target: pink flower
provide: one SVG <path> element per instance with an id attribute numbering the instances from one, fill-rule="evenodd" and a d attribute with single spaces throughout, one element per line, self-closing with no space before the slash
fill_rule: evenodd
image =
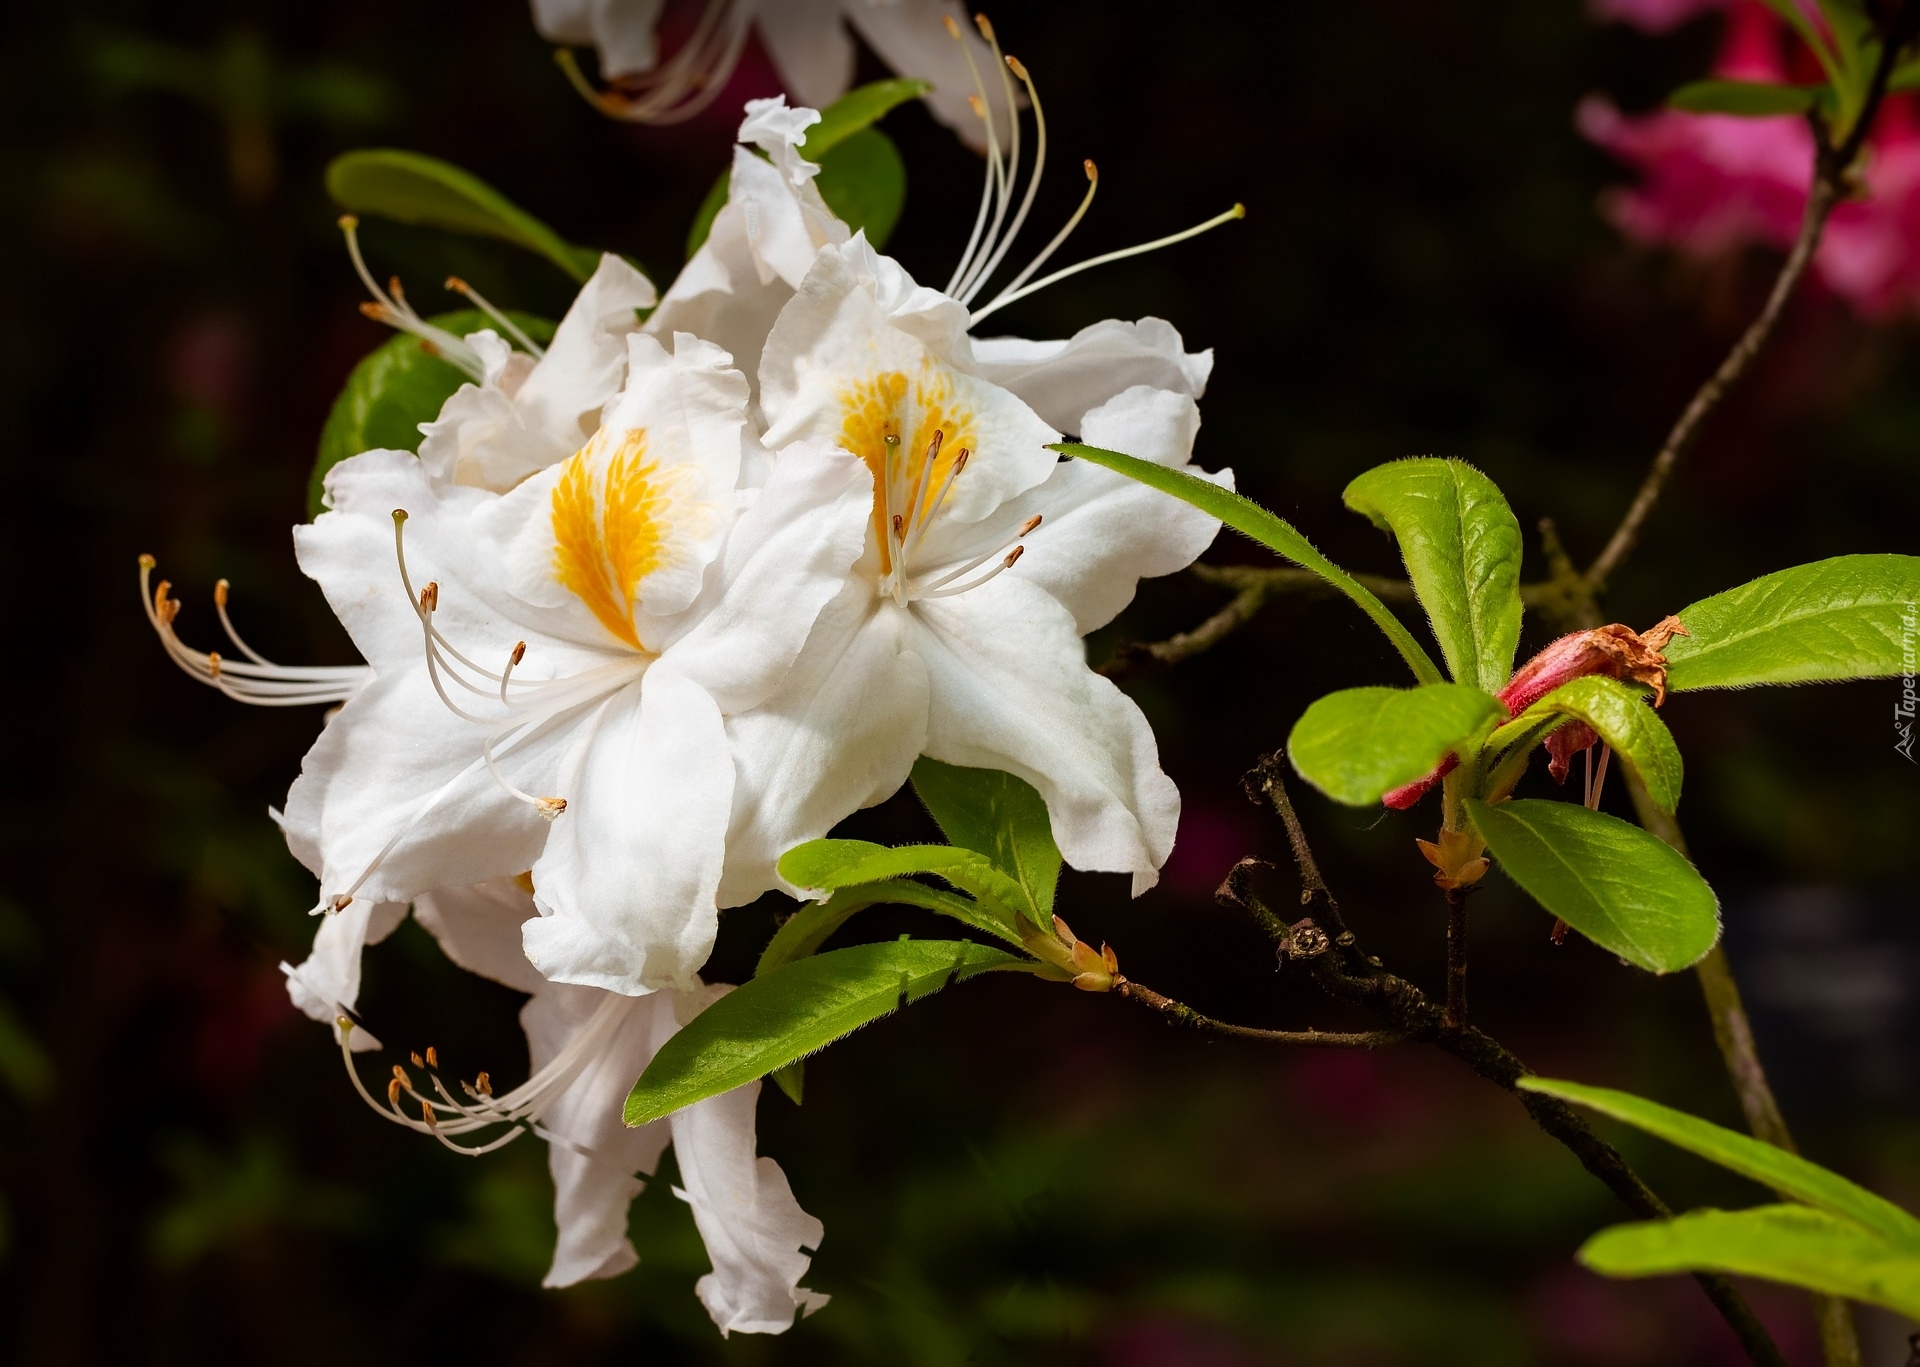
<path id="1" fill-rule="evenodd" d="M 1728 0 L 1589 0 L 1589 10 L 1596 19 L 1605 22 L 1622 22 L 1651 34 L 1662 34 L 1673 30 L 1701 15 L 1723 8 Z"/>
<path id="2" fill-rule="evenodd" d="M 1638 185 L 1609 191 L 1602 197 L 1601 210 L 1626 235 L 1647 245 L 1669 245 L 1699 259 L 1718 257 L 1753 242 L 1783 249 L 1797 236 L 1812 176 L 1814 145 L 1812 129 L 1799 115 L 1747 118 L 1664 109 L 1642 116 L 1626 116 L 1604 97 L 1589 97 L 1577 109 L 1576 124 L 1585 136 L 1642 174 Z M 1834 211 L 1813 267 L 1817 278 L 1867 316 L 1881 316 L 1906 306 L 1920 309 L 1920 135 L 1912 95 L 1887 99 L 1868 143 L 1864 194 Z M 1755 0 L 1732 0 L 1713 76 L 1725 79 L 1777 82 L 1818 78 L 1810 58 L 1776 15 Z M 1688 9 L 1691 0 L 1604 0 L 1603 13 L 1651 28 Z"/>

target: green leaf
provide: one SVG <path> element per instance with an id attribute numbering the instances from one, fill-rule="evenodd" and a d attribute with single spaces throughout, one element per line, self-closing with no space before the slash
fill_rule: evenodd
<path id="1" fill-rule="evenodd" d="M 1896 1205 L 1821 1166 L 1762 1141 L 1630 1093 L 1554 1079 L 1527 1076 L 1518 1083 L 1524 1089 L 1555 1096 L 1633 1126 L 1768 1187 L 1780 1194 L 1853 1222 L 1910 1251 L 1920 1254 L 1920 1221 Z"/>
<path id="2" fill-rule="evenodd" d="M 597 266 L 601 252 L 573 245 L 475 175 L 438 158 L 400 149 L 361 149 L 337 156 L 326 170 L 326 185 L 333 199 L 351 212 L 504 240 L 548 259 L 575 280 L 584 284 Z"/>
<path id="3" fill-rule="evenodd" d="M 869 240 L 878 248 L 888 239 L 905 202 L 905 167 L 890 139 L 878 134 L 838 162 L 828 160 L 829 154 L 851 141 L 900 104 L 928 93 L 933 88 L 925 81 L 892 78 L 856 88 L 821 111 L 821 120 L 809 128 L 800 153 L 823 167 L 815 183 L 829 207 L 853 229 L 866 228 Z M 730 171 L 722 171 L 697 211 L 687 238 L 686 256 L 690 259 L 706 241 L 714 219 L 729 200 Z"/>
<path id="4" fill-rule="evenodd" d="M 800 150 L 810 160 L 821 162 L 829 152 L 858 133 L 868 129 L 897 106 L 930 93 L 932 85 L 926 81 L 911 79 L 889 79 L 871 83 L 852 90 L 822 110 L 820 121 L 810 127 Z"/>
<path id="5" fill-rule="evenodd" d="M 1903 635 L 1915 631 L 1914 605 L 1920 602 L 1920 557 L 1890 554 L 1864 554 L 1838 557 L 1777 572 L 1696 603 L 1677 614 L 1689 635 L 1674 638 L 1665 651 L 1669 663 L 1668 688 L 1682 690 L 1895 676 L 1911 671 L 1911 656 L 1903 654 Z"/>
<path id="6" fill-rule="evenodd" d="M 963 896 L 904 878 L 894 878 L 841 889 L 823 902 L 805 904 L 777 929 L 758 961 L 754 976 L 763 976 L 786 963 L 816 953 L 821 945 L 855 913 L 875 905 L 910 905 L 943 914 L 1023 949 L 1019 935 L 994 911 Z"/>
<path id="7" fill-rule="evenodd" d="M 1920 58 L 1911 58 L 1898 64 L 1890 76 L 1887 89 L 1891 93 L 1920 89 Z"/>
<path id="8" fill-rule="evenodd" d="M 1641 780 L 1658 809 L 1673 813 L 1680 797 L 1684 763 L 1669 730 L 1647 703 L 1647 692 L 1603 676 L 1578 677 L 1542 698 L 1519 717 L 1496 730 L 1487 741 L 1488 752 L 1498 752 L 1522 738 L 1541 739 L 1545 733 L 1533 734 L 1541 721 L 1559 716 L 1584 720 Z"/>
<path id="9" fill-rule="evenodd" d="M 470 379 L 464 372 L 425 349 L 418 337 L 399 332 L 362 359 L 350 374 L 324 423 L 308 490 L 308 516 L 319 515 L 325 475 L 339 462 L 370 449 L 417 450 L 422 438 L 418 424 L 435 420 L 447 399 Z M 432 316 L 427 321 L 458 336 L 495 325 L 492 320 L 478 310 L 463 310 Z M 507 314 L 538 343 L 550 340 L 556 326 L 547 320 L 512 311 Z"/>
<path id="10" fill-rule="evenodd" d="M 661 1049 L 631 1091 L 625 1106 L 625 1124 L 637 1126 L 750 1082 L 809 1055 L 858 1028 L 960 980 L 996 970 L 1029 968 L 1029 963 L 969 941 L 900 941 L 851 947 L 793 961 L 720 997 L 680 1030 Z"/>
<path id="11" fill-rule="evenodd" d="M 1719 934 L 1718 898 L 1685 857 L 1645 831 L 1620 819 L 1567 802 L 1516 800 L 1491 806 L 1478 800 L 1466 803 L 1471 820 L 1510 877 L 1549 911 L 1588 938 L 1640 968 L 1662 974 L 1690 966 L 1711 949 Z"/>
<path id="12" fill-rule="evenodd" d="M 1319 553 L 1304 536 L 1285 521 L 1246 497 L 1193 475 L 1116 452 L 1069 442 L 1050 444 L 1049 449 L 1098 464 L 1174 496 L 1215 517 L 1293 563 L 1320 575 L 1353 600 L 1388 637 L 1421 684 L 1444 683 L 1442 674 L 1404 625 L 1369 591 Z"/>
<path id="13" fill-rule="evenodd" d="M 854 133 L 825 154 L 815 183 L 826 205 L 853 231 L 864 231 L 875 249 L 883 249 L 903 211 L 906 194 L 906 171 L 904 161 L 891 140 L 881 130 L 868 128 Z"/>
<path id="14" fill-rule="evenodd" d="M 1752 1276 L 1891 1308 L 1910 1317 L 1920 1317 L 1920 1255 L 1894 1246 L 1853 1223 L 1798 1205 L 1775 1205 L 1739 1211 L 1701 1210 L 1671 1220 L 1621 1225 L 1599 1232 L 1579 1250 L 1578 1259 L 1592 1270 L 1617 1278 L 1706 1270 Z"/>
<path id="15" fill-rule="evenodd" d="M 1385 793 L 1429 774 L 1448 753 L 1490 730 L 1507 714 L 1497 699 L 1470 685 L 1440 683 L 1409 689 L 1368 687 L 1345 690 L 1323 697 L 1310 706 L 1293 728 L 1287 743 L 1290 758 L 1302 777 L 1338 801 L 1356 806 L 1377 803 Z"/>
<path id="16" fill-rule="evenodd" d="M 1453 679 L 1496 694 L 1510 680 L 1523 609 L 1518 590 L 1522 550 L 1520 527 L 1498 486 L 1472 467 L 1456 459 L 1418 458 L 1393 462 L 1364 473 L 1345 488 L 1345 505 L 1393 533 Z"/>
<path id="17" fill-rule="evenodd" d="M 1018 936 L 1014 917 L 1027 900 L 1023 887 L 983 855 L 950 845 L 885 846 L 857 840 L 821 839 L 798 845 L 782 856 L 777 865 L 780 876 L 798 887 L 830 891 L 923 873 L 936 875 L 976 898 L 1003 923 L 1006 932 Z"/>
<path id="18" fill-rule="evenodd" d="M 955 766 L 922 756 L 913 767 L 912 780 L 916 792 L 951 844 L 982 854 L 1019 884 L 1025 895 L 1024 909 L 1030 912 L 1036 927 L 1050 927 L 1061 857 L 1051 834 L 1050 818 L 1044 801 L 1031 785 L 1012 775 L 993 770 Z"/>
<path id="19" fill-rule="evenodd" d="M 1735 80 L 1710 79 L 1691 82 L 1674 91 L 1666 101 L 1671 108 L 1698 113 L 1719 113 L 1747 117 L 1761 117 L 1808 112 L 1815 107 L 1824 86 L 1791 85 Z"/>

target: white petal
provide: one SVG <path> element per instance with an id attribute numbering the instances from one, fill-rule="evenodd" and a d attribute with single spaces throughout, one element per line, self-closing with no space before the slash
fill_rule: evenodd
<path id="1" fill-rule="evenodd" d="M 733 769 L 721 716 L 711 697 L 664 662 L 655 662 L 641 681 L 604 702 L 590 721 L 579 727 L 560 785 L 569 806 L 555 821 L 544 852 L 531 868 L 542 918 L 524 927 L 527 956 L 549 978 L 632 994 L 690 982 L 710 953 L 717 925 L 715 894 L 723 862 L 733 783 Z"/>
<path id="2" fill-rule="evenodd" d="M 670 1036 L 674 1011 L 668 995 L 628 999 L 605 1042 L 595 1049 L 592 1060 L 541 1117 L 549 1134 L 549 1166 L 555 1185 L 555 1218 L 558 1234 L 553 1262 L 543 1284 L 552 1288 L 621 1274 L 639 1261 L 627 1235 L 629 1205 L 644 1185 L 635 1175 L 651 1175 L 671 1134 L 665 1121 L 630 1130 L 622 1117 L 626 1096 L 657 1050 L 663 1017 Z M 550 983 L 521 1009 L 521 1020 L 528 1037 L 531 1066 L 536 1070 L 552 1060 L 593 1020 L 609 994 L 590 988 Z"/>
<path id="3" fill-rule="evenodd" d="M 755 1111 L 761 1084 L 755 1082 L 681 1110 L 668 1118 L 683 1186 L 674 1193 L 690 1205 L 714 1268 L 695 1287 L 720 1332 L 779 1333 L 789 1328 L 802 1308 L 809 1313 L 828 1298 L 797 1286 L 825 1232 L 821 1222 L 800 1208 L 777 1162 L 756 1155 Z M 680 994 L 687 1016 L 730 989 L 720 986 Z"/>
<path id="4" fill-rule="evenodd" d="M 1083 460 L 1062 461 L 1043 485 L 1010 504 L 964 539 L 975 555 L 1011 539 L 1028 517 L 1042 515 L 1042 524 L 1024 539 L 1026 551 L 1009 574 L 1044 587 L 1073 613 L 1077 629 L 1083 635 L 1103 626 L 1132 600 L 1139 579 L 1174 573 L 1191 563 L 1214 540 L 1221 523 L 1182 500 Z M 1210 474 L 1188 464 L 1199 421 L 1198 405 L 1185 395 L 1141 387 L 1131 389 L 1086 416 L 1086 441 L 1174 468 L 1186 469 L 1228 489 L 1234 487 L 1230 470 Z M 937 564 L 948 549 L 936 530 L 927 547 L 928 564 Z"/>
<path id="5" fill-rule="evenodd" d="M 763 43 L 785 87 L 802 106 L 823 107 L 847 91 L 854 75 L 856 51 L 842 20 L 840 0 L 779 0 L 762 6 L 757 19 Z"/>
<path id="6" fill-rule="evenodd" d="M 508 794 L 479 760 L 487 728 L 453 717 L 432 689 L 422 668 L 378 676 L 342 708 L 313 745 L 289 794 L 284 823 L 295 850 L 319 850 L 322 900 L 341 894 L 359 882 L 358 897 L 404 902 L 429 889 L 512 875 L 530 868 L 546 840 L 547 826 L 531 807 Z M 500 767 L 516 783 L 544 795 L 558 765 L 559 739 L 549 734 L 501 756 Z M 378 869 L 360 881 L 377 859 Z"/>
<path id="7" fill-rule="evenodd" d="M 460 967 L 523 992 L 539 993 L 549 986 L 527 959 L 522 944 L 522 924 L 537 914 L 531 895 L 512 880 L 496 880 L 467 887 L 445 888 L 422 894 L 414 902 L 414 918 L 433 935 L 449 958 Z"/>
<path id="8" fill-rule="evenodd" d="M 534 21 L 540 33 L 552 42 L 597 48 L 602 74 L 607 80 L 651 70 L 659 59 L 654 32 L 666 0 L 533 0 Z"/>
<path id="9" fill-rule="evenodd" d="M 1154 737 L 1138 707 L 1107 680 L 1087 668 L 1078 631 L 1069 613 L 1043 589 L 1008 574 L 968 593 L 912 605 L 922 628 L 915 638 L 931 679 L 931 703 L 925 754 L 951 764 L 1002 770 L 1029 781 L 1046 801 L 1056 842 L 1069 865 L 1084 870 L 1132 873 L 1135 896 L 1153 885 L 1171 848 L 1178 819 L 1179 793 L 1159 767 Z"/>
<path id="10" fill-rule="evenodd" d="M 845 444 L 878 472 L 887 458 L 870 436 L 882 415 L 904 440 L 920 445 L 916 433 L 939 412 L 957 432 L 950 441 L 968 447 L 973 455 L 939 515 L 962 522 L 977 521 L 1012 496 L 1045 480 L 1056 460 L 1045 446 L 1059 437 L 1020 400 L 966 372 L 965 310 L 945 296 L 918 286 L 857 236 L 843 248 L 823 250 L 768 338 L 761 365 L 761 402 L 769 424 L 765 443 L 774 450 L 806 437 Z M 862 397 L 890 384 L 901 397 L 855 432 L 848 421 L 867 408 Z"/>
<path id="11" fill-rule="evenodd" d="M 459 484 L 498 491 L 508 489 L 531 472 L 564 457 L 581 443 L 560 451 L 549 433 L 529 428 L 524 412 L 500 388 L 467 384 L 450 396 L 434 422 L 421 424 L 420 461 L 435 485 Z"/>
<path id="12" fill-rule="evenodd" d="M 663 655 L 679 672 L 701 684 L 726 714 L 758 705 L 783 680 L 825 605 L 840 591 L 865 546 L 873 485 L 865 464 L 845 453 L 821 444 L 799 444 L 781 452 L 768 483 L 734 527 L 700 602 L 687 616 L 697 622 L 688 633 L 668 643 Z"/>
<path id="13" fill-rule="evenodd" d="M 905 781 L 927 735 L 928 689 L 926 666 L 905 642 L 906 615 L 889 603 L 876 604 L 870 584 L 853 580 L 823 612 L 790 676 L 779 692 L 757 709 L 729 718 L 727 728 L 737 773 L 721 905 L 741 905 L 782 884 L 774 870 L 778 858 L 796 844 L 824 836 L 846 815 L 890 797 Z"/>
<path id="14" fill-rule="evenodd" d="M 362 976 L 362 953 L 365 946 L 379 943 L 394 931 L 407 915 L 406 903 L 377 903 L 361 900 L 339 912 L 318 918 L 313 947 L 307 959 L 288 972 L 288 991 L 294 1005 L 311 1018 L 330 1025 L 346 1010 L 356 1007 Z M 364 1029 L 355 1028 L 349 1043 L 356 1052 L 381 1048 L 380 1041 Z"/>
<path id="15" fill-rule="evenodd" d="M 1212 350 L 1186 353 L 1180 333 L 1167 321 L 1150 317 L 1134 322 L 1106 320 L 1090 325 L 1066 340 L 1034 341 L 1011 337 L 974 339 L 973 352 L 978 373 L 1015 393 L 1054 427 L 1086 436 L 1081 422 L 1087 413 L 1132 386 L 1143 385 L 1201 398 L 1213 364 Z"/>
<path id="16" fill-rule="evenodd" d="M 959 46 L 945 28 L 944 18 L 949 15 L 957 22 L 985 86 L 987 103 L 992 110 L 1002 150 L 1006 148 L 1010 127 L 1002 82 L 990 50 L 977 35 L 964 7 L 941 0 L 850 0 L 847 6 L 848 18 L 888 66 L 902 76 L 928 80 L 935 88 L 925 99 L 935 116 L 979 151 L 987 146 L 983 121 L 971 111 L 967 98 L 979 89 Z"/>
<path id="17" fill-rule="evenodd" d="M 607 252 L 557 327 L 554 337 L 513 398 L 529 429 L 548 438 L 550 455 L 543 465 L 564 458 L 579 448 L 598 425 L 601 408 L 620 391 L 627 364 L 627 336 L 639 328 L 636 310 L 651 307 L 658 299 L 651 281 L 621 258 Z M 510 479 L 489 487 L 505 488 L 541 466 L 530 466 Z"/>

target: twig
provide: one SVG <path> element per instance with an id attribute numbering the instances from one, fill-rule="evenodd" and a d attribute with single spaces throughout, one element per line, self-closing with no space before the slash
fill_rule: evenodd
<path id="1" fill-rule="evenodd" d="M 1592 590 L 1598 592 L 1633 550 L 1677 463 L 1695 442 L 1705 421 L 1750 367 L 1770 337 L 1786 305 L 1814 257 L 1827 220 L 1847 189 L 1847 180 L 1880 105 L 1904 42 L 1898 34 L 1888 33 L 1885 37 L 1860 115 L 1841 146 L 1831 147 L 1817 123 L 1814 172 L 1799 233 L 1762 309 L 1715 371 L 1699 388 L 1668 435 L 1625 516 L 1584 577 Z M 1901 18 L 1906 26 L 1913 24 L 1915 7 L 1910 4 Z"/>
<path id="2" fill-rule="evenodd" d="M 1446 1029 L 1457 1030 L 1465 1027 L 1467 1020 L 1468 925 L 1466 904 L 1469 888 L 1446 888 L 1445 894 L 1448 911 L 1447 932 L 1446 1002 L 1443 1022 Z"/>
<path id="3" fill-rule="evenodd" d="M 1174 1023 L 1206 1032 L 1262 1042 L 1320 1047 L 1372 1049 L 1401 1042 L 1408 1037 L 1405 1031 L 1381 1030 L 1364 1032 L 1288 1031 L 1263 1029 L 1222 1022 L 1129 979 L 1121 977 L 1116 980 L 1114 989 L 1120 996 L 1148 1007 Z"/>

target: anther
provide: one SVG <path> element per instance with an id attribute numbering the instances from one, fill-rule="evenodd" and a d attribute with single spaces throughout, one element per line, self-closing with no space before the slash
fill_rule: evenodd
<path id="1" fill-rule="evenodd" d="M 400 1079 L 396 1078 L 389 1081 L 387 1092 L 390 1106 L 397 1109 L 402 1089 Z"/>
<path id="2" fill-rule="evenodd" d="M 557 797 L 541 797 L 535 801 L 536 810 L 545 818 L 550 821 L 567 811 L 568 803 L 566 799 Z"/>
<path id="3" fill-rule="evenodd" d="M 976 116 L 983 121 L 987 121 L 988 115 L 984 101 L 976 94 L 971 94 L 967 97 L 969 106 Z"/>
<path id="4" fill-rule="evenodd" d="M 463 295 L 469 293 L 470 288 L 464 280 L 457 276 L 448 276 L 444 283 L 446 289 Z"/>
<path id="5" fill-rule="evenodd" d="M 950 36 L 956 40 L 961 40 L 962 36 L 957 23 L 950 14 L 942 16 L 945 26 Z"/>
<path id="6" fill-rule="evenodd" d="M 223 608 L 228 605 L 229 598 L 230 584 L 227 579 L 223 578 L 216 582 L 214 589 L 214 600 L 217 607 Z"/>
<path id="7" fill-rule="evenodd" d="M 359 305 L 359 311 L 366 317 L 374 321 L 385 323 L 391 322 L 394 316 L 391 310 L 385 305 L 375 301 L 362 301 Z"/>
<path id="8" fill-rule="evenodd" d="M 436 612 L 439 593 L 437 581 L 429 581 L 420 594 L 420 604 L 423 611 L 429 613 Z"/>
<path id="9" fill-rule="evenodd" d="M 1005 57 L 1006 64 L 1016 77 L 1024 82 L 1030 79 L 1028 71 L 1017 57 L 1010 54 Z"/>
<path id="10" fill-rule="evenodd" d="M 893 514 L 891 521 L 893 534 L 896 541 L 904 541 L 904 520 L 901 514 Z"/>
<path id="11" fill-rule="evenodd" d="M 330 901 L 331 910 L 336 913 L 343 911 L 349 907 L 354 899 L 352 894 L 338 894 Z"/>
<path id="12" fill-rule="evenodd" d="M 405 292 L 400 278 L 396 275 L 390 275 L 388 283 L 388 291 L 397 303 L 404 305 L 406 301 Z"/>
<path id="13" fill-rule="evenodd" d="M 489 1072 L 483 1071 L 476 1076 L 473 1086 L 481 1095 L 489 1097 L 493 1095 Z"/>
<path id="14" fill-rule="evenodd" d="M 216 681 L 220 680 L 222 659 L 218 652 L 208 651 L 206 658 L 211 680 Z"/>
<path id="15" fill-rule="evenodd" d="M 430 1102 L 423 1099 L 421 1103 L 422 1119 L 430 1128 L 438 1129 L 439 1120 Z"/>
<path id="16" fill-rule="evenodd" d="M 418 1051 L 411 1051 L 410 1056 L 411 1060 L 416 1067 L 425 1067 L 426 1064 Z"/>
<path id="17" fill-rule="evenodd" d="M 411 1087 L 411 1079 L 402 1065 L 396 1064 L 392 1066 L 392 1071 L 394 1080 L 404 1086 Z M 417 1055 L 414 1055 L 416 1064 L 421 1063 Z"/>
<path id="18" fill-rule="evenodd" d="M 425 1052 L 426 1056 L 426 1066 L 435 1069 L 439 1067 L 436 1049 L 432 1046 L 428 1046 Z"/>
<path id="19" fill-rule="evenodd" d="M 1023 538 L 1042 523 L 1044 515 L 1036 514 L 1025 522 L 1020 529 L 1018 536 Z"/>
<path id="20" fill-rule="evenodd" d="M 983 13 L 977 13 L 973 16 L 975 24 L 983 39 L 990 43 L 994 42 L 994 32 L 988 17 Z"/>
<path id="21" fill-rule="evenodd" d="M 1098 172 L 1095 162 L 1090 159 L 1084 159 L 1083 166 L 1086 176 L 1091 183 L 1097 184 L 1098 178 Z"/>
<path id="22" fill-rule="evenodd" d="M 342 214 L 337 220 L 337 226 L 346 231 L 352 231 L 356 229 L 359 221 L 355 215 L 349 214 Z"/>
<path id="23" fill-rule="evenodd" d="M 526 644 L 523 640 L 516 643 L 510 657 L 510 664 L 516 667 L 522 662 L 526 649 Z"/>
<path id="24" fill-rule="evenodd" d="M 1002 568 L 1010 568 L 1023 556 L 1025 548 L 1024 545 L 1015 546 L 1002 562 Z"/>
<path id="25" fill-rule="evenodd" d="M 150 554 L 143 553 L 138 558 L 138 563 L 141 569 L 150 571 L 156 567 L 157 563 L 156 559 Z"/>

